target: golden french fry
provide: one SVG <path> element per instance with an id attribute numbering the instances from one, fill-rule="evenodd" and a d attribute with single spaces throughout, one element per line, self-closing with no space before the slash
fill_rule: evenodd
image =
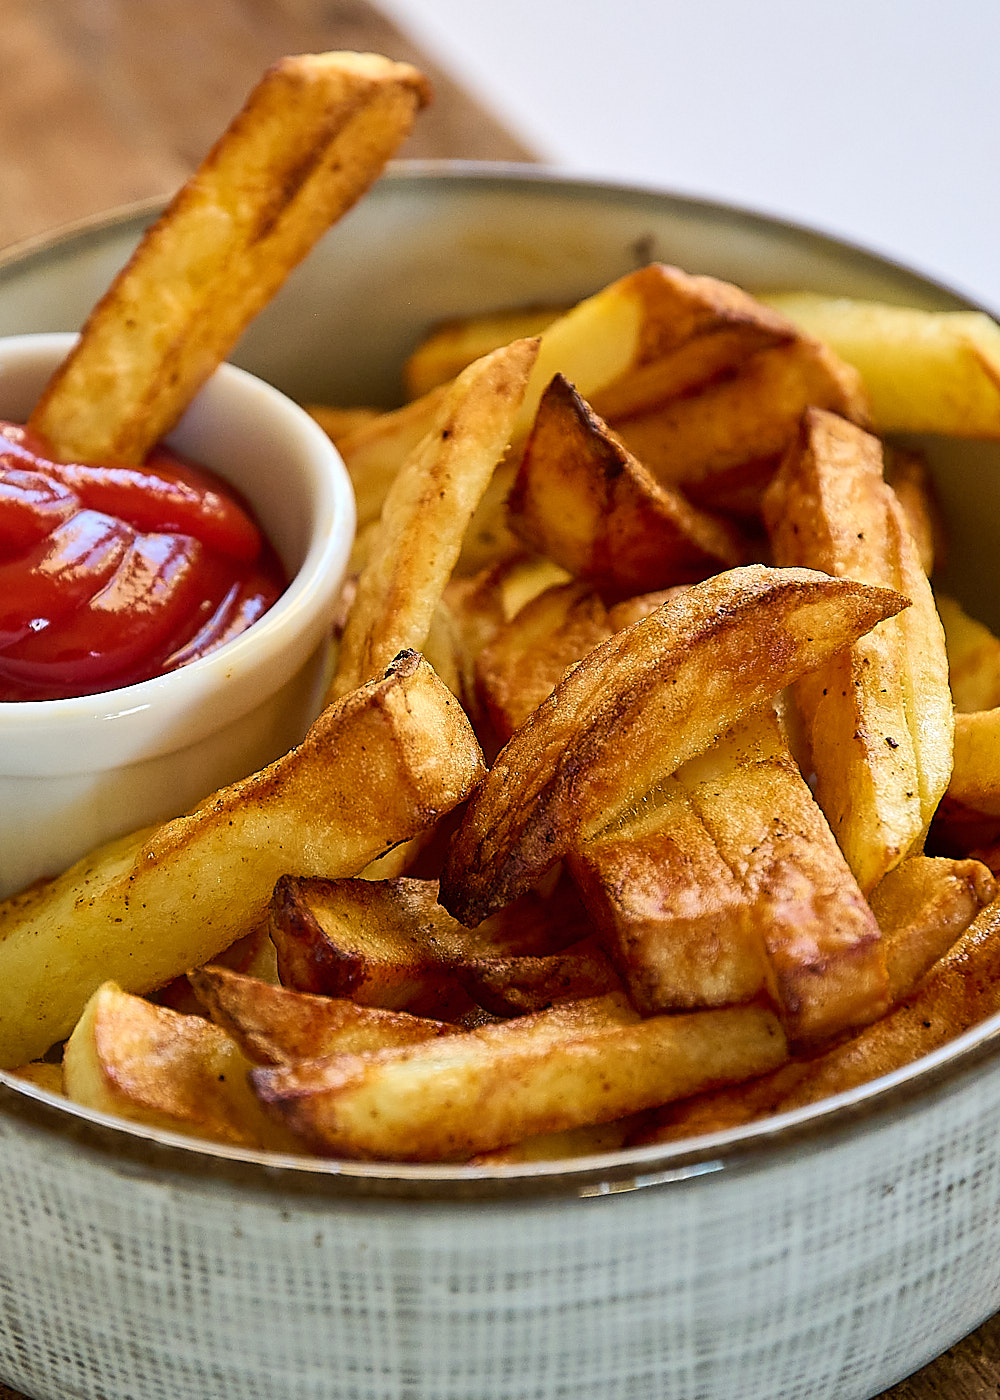
<path id="1" fill-rule="evenodd" d="M 472 1165 L 508 1165 L 584 1158 L 590 1156 L 614 1151 L 622 1147 L 635 1126 L 636 1116 L 552 1133 L 546 1133 L 527 1138 L 518 1143 L 475 1155 L 470 1160 Z"/>
<path id="2" fill-rule="evenodd" d="M 795 1060 L 755 1080 L 698 1096 L 660 1111 L 632 1138 L 633 1143 L 667 1142 L 722 1130 L 819 1101 L 890 1073 L 935 1050 L 1000 1009 L 1000 900 L 995 900 L 982 911 L 948 953 L 937 962 L 912 993 L 892 1012 L 831 1049 L 811 1058 Z"/>
<path id="3" fill-rule="evenodd" d="M 186 815 L 102 847 L 61 876 L 0 904 L 0 1066 L 19 1064 L 37 1056 L 72 1029 L 92 991 L 111 979 L 132 991 L 148 991 L 209 960 L 260 921 L 277 878 L 285 872 L 355 874 L 379 852 L 415 834 L 462 801 L 483 773 L 480 749 L 457 702 L 421 659 L 410 652 L 397 660 L 384 676 L 321 713 L 299 747 L 263 770 L 220 791 Z"/>
<path id="4" fill-rule="evenodd" d="M 126 993 L 110 981 L 95 990 L 64 1049 L 65 1094 L 75 1103 L 137 1123 L 239 1146 L 295 1151 L 294 1140 L 264 1113 L 248 1083 L 250 1063 L 227 1033 L 200 1016 L 187 1016 Z"/>
<path id="5" fill-rule="evenodd" d="M 135 254 L 88 317 L 77 345 L 46 387 L 29 421 L 61 459 L 136 464 L 173 425 L 249 323 L 324 232 L 365 192 L 410 130 L 416 112 L 429 98 L 428 83 L 414 67 L 371 54 L 330 53 L 284 58 L 265 74 L 236 118 L 158 221 L 145 233 Z"/>
<path id="6" fill-rule="evenodd" d="M 662 404 L 641 415 L 611 420 L 617 435 L 659 481 L 689 487 L 700 484 L 699 503 L 706 507 L 713 501 L 712 489 L 725 484 L 729 496 L 733 483 L 724 481 L 727 473 L 751 470 L 750 491 L 757 501 L 776 461 L 794 439 L 804 410 L 811 405 L 825 408 L 863 425 L 868 423 L 868 404 L 857 374 L 818 342 L 800 339 L 764 350 L 747 360 L 736 375 L 707 384 L 702 390 Z M 732 508 L 729 500 L 719 500 L 720 507 Z"/>
<path id="7" fill-rule="evenodd" d="M 872 1020 L 888 1007 L 888 980 L 879 927 L 788 748 L 773 711 L 765 708 L 730 733 L 714 748 L 680 768 L 675 776 L 687 793 L 726 863 L 744 886 L 768 965 L 770 987 L 788 1038 L 798 1044 L 814 1043 Z"/>
<path id="8" fill-rule="evenodd" d="M 382 415 L 380 410 L 374 408 L 360 407 L 347 408 L 328 405 L 308 404 L 305 409 L 323 429 L 335 444 L 352 436 L 359 428 L 369 425 Z"/>
<path id="9" fill-rule="evenodd" d="M 403 383 L 408 398 L 412 400 L 451 380 L 475 360 L 515 340 L 539 336 L 561 315 L 571 308 L 566 305 L 521 307 L 450 319 L 435 326 L 411 353 L 403 365 Z"/>
<path id="10" fill-rule="evenodd" d="M 678 491 L 660 485 L 623 445 L 563 376 L 556 374 L 543 395 L 523 453 L 508 504 L 511 528 L 528 544 L 564 566 L 573 575 L 590 582 L 605 596 L 624 596 L 693 581 L 745 561 L 745 547 L 735 527 L 692 506 Z"/>
<path id="11" fill-rule="evenodd" d="M 747 1003 L 769 992 L 769 974 L 762 937 L 746 887 L 728 865 L 676 773 L 622 820 L 571 850 L 567 864 L 581 890 L 582 898 L 633 1004 L 643 1014 Z"/>
<path id="12" fill-rule="evenodd" d="M 946 527 L 926 460 L 919 452 L 883 444 L 885 480 L 892 488 L 902 508 L 924 572 L 930 577 L 946 560 L 948 543 Z"/>
<path id="13" fill-rule="evenodd" d="M 378 522 L 386 496 L 404 461 L 434 428 L 451 387 L 445 384 L 404 407 L 380 414 L 337 440 L 337 445 L 349 473 L 355 494 L 358 534 L 363 534 Z"/>
<path id="14" fill-rule="evenodd" d="M 821 569 L 833 575 L 894 588 L 913 602 L 906 612 L 876 628 L 823 667 L 798 682 L 795 693 L 816 776 L 816 795 L 863 890 L 868 893 L 889 869 L 919 847 L 951 775 L 954 727 L 943 631 L 928 582 L 899 504 L 883 479 L 879 440 L 835 415 L 811 408 L 805 416 L 800 440 L 789 452 L 763 503 L 777 563 Z"/>
<path id="15" fill-rule="evenodd" d="M 973 812 L 992 817 L 1000 817 L 1000 707 L 989 710 L 955 714 L 954 766 L 948 788 L 948 798 Z"/>
<path id="16" fill-rule="evenodd" d="M 424 646 L 434 614 L 459 555 L 468 524 L 508 443 L 538 351 L 538 341 L 521 340 L 476 362 L 459 376 L 445 400 L 436 430 L 419 444 L 403 466 L 389 490 L 369 562 L 362 573 L 340 645 L 337 666 L 327 699 L 336 699 L 381 671 L 400 650 Z"/>
<path id="17" fill-rule="evenodd" d="M 62 1065 L 44 1061 L 32 1061 L 9 1072 L 13 1077 L 43 1089 L 50 1093 L 61 1095 L 65 1093 L 64 1078 Z"/>
<path id="18" fill-rule="evenodd" d="M 208 965 L 187 974 L 198 1000 L 214 1022 L 235 1041 L 249 1061 L 262 1064 L 291 1063 L 338 1053 L 355 1053 L 407 1045 L 452 1032 L 454 1028 L 444 1022 L 361 1005 L 349 999 L 317 996 L 264 982 L 219 966 Z"/>
<path id="19" fill-rule="evenodd" d="M 318 1152 L 394 1160 L 460 1160 L 535 1135 L 607 1121 L 696 1091 L 700 1087 L 764 1072 L 785 1060 L 788 1046 L 772 1013 L 749 1007 L 638 1019 L 612 994 L 592 1001 L 564 1003 L 552 1009 L 406 1049 L 369 1056 L 337 1056 L 300 1065 L 253 1070 L 253 1083 L 264 1104 Z"/>
<path id="20" fill-rule="evenodd" d="M 802 292 L 763 294 L 761 300 L 828 345 L 860 372 L 871 402 L 873 422 L 879 432 L 929 432 L 961 437 L 1000 438 L 1000 327 L 985 314 L 973 312 L 936 312 Z"/>
<path id="21" fill-rule="evenodd" d="M 571 583 L 551 587 L 532 599 L 481 648 L 475 664 L 475 689 L 501 742 L 505 742 L 534 709 L 547 697 L 566 671 L 596 645 L 613 635 L 607 608 L 586 583 Z"/>
<path id="22" fill-rule="evenodd" d="M 592 836 L 752 710 L 906 604 L 898 593 L 804 571 L 754 565 L 732 570 L 678 592 L 652 614 L 615 634 L 574 667 L 511 739 L 472 798 L 446 855 L 440 899 L 463 923 L 474 924 L 527 889 L 577 841 Z"/>
<path id="23" fill-rule="evenodd" d="M 1000 641 L 989 628 L 969 615 L 955 599 L 937 593 L 936 604 L 944 628 L 951 690 L 955 709 L 960 712 L 988 711 L 1000 705 Z"/>
<path id="24" fill-rule="evenodd" d="M 894 1004 L 910 993 L 929 968 L 952 946 L 982 909 L 996 897 L 999 888 L 991 871 L 978 860 L 941 857 L 911 856 L 882 878 L 870 896 L 871 907 L 882 929 L 891 1000 Z"/>

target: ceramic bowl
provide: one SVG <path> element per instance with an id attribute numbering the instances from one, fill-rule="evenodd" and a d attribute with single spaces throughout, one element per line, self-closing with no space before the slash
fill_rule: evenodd
<path id="1" fill-rule="evenodd" d="M 116 1123 L 0 1076 L 0 1376 L 34 1396 L 127 1397 L 145 1400 L 549 1400 L 864 1400 L 912 1372 L 1000 1308 L 1000 1023 L 997 1016 L 917 1065 L 804 1111 L 688 1142 L 567 1162 L 489 1168 L 386 1165 L 271 1157 L 195 1144 Z M 237 349 L 238 361 L 304 401 L 392 402 L 402 357 L 431 321 L 475 309 L 581 296 L 654 256 L 757 287 L 808 287 L 930 307 L 962 307 L 961 297 L 879 257 L 768 218 L 666 194 L 563 178 L 535 169 L 399 166 L 316 248 Z M 0 270 L 0 333 L 69 325 L 132 247 L 146 216 L 140 211 L 21 253 Z M 1000 452 L 994 445 L 926 442 L 955 537 L 948 587 L 989 621 L 997 594 Z"/>
<path id="2" fill-rule="evenodd" d="M 353 496 L 343 463 L 327 437 L 297 404 L 245 370 L 223 365 L 205 386 L 168 440 L 177 450 L 223 474 L 248 498 L 281 557 L 291 583 L 276 605 L 244 634 L 212 654 L 169 674 L 116 690 L 64 700 L 0 704 L 0 895 L 10 894 L 40 876 L 56 873 L 95 845 L 140 826 L 178 814 L 220 786 L 261 767 L 297 742 L 318 706 L 334 601 L 353 538 Z M 0 418 L 24 422 L 45 382 L 72 344 L 72 334 L 50 333 L 0 338 Z"/>

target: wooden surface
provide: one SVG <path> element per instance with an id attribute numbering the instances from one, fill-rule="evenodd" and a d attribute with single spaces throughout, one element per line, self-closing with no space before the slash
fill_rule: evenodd
<path id="1" fill-rule="evenodd" d="M 436 99 L 402 153 L 410 156 L 529 160 L 532 153 L 383 17 L 360 0 L 40 0 L 3 0 L 0 100 L 0 247 L 135 199 L 171 193 L 191 171 L 267 65 L 285 54 L 338 48 L 373 50 L 417 62 L 434 82 Z M 994 1319 L 917 1375 L 887 1391 L 881 1400 L 996 1400 L 1000 1393 L 1000 1320 Z M 0 1382 L 0 1400 L 21 1399 Z"/>

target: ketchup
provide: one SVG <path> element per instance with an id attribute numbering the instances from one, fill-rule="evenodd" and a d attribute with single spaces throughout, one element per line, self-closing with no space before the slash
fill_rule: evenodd
<path id="1" fill-rule="evenodd" d="M 118 688 L 176 669 L 213 650 L 246 629 L 276 601 L 288 583 L 277 556 L 237 494 L 216 475 L 159 446 L 141 467 L 52 462 L 40 437 L 20 425 L 0 422 L 0 702 L 65 698 Z"/>

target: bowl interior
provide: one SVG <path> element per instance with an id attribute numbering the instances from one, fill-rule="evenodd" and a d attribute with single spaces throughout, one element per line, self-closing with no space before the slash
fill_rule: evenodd
<path id="1" fill-rule="evenodd" d="M 805 288 L 933 309 L 967 309 L 970 304 L 956 293 L 872 253 L 764 216 L 652 191 L 561 177 L 533 168 L 424 163 L 400 163 L 323 239 L 245 335 L 231 359 L 303 402 L 390 405 L 401 399 L 400 364 L 421 335 L 436 321 L 480 309 L 577 299 L 653 258 L 762 290 Z M 0 266 L 0 335 L 76 327 L 132 249 L 152 211 L 141 208 L 8 257 Z M 1000 538 L 1000 444 L 950 442 L 920 439 L 932 466 L 955 544 L 942 583 L 986 623 L 1000 629 L 1000 591 L 995 588 Z M 921 1079 L 921 1070 L 897 1074 L 890 1086 L 868 1086 L 800 1118 L 834 1129 Z M 299 1162 L 299 1169 L 340 1178 L 453 1180 L 466 1169 L 387 1168 Z M 600 1170 L 658 1167 L 661 1173 L 711 1156 L 711 1144 L 694 1152 L 685 1147 L 611 1157 Z M 952 1065 L 989 1052 L 1000 1028 L 999 1016 L 934 1058 L 932 1084 Z M 730 1136 L 731 1142 L 766 1145 L 774 1136 L 774 1125 L 762 1124 Z M 494 1172 L 509 1181 L 537 1176 L 539 1167 Z M 573 1180 L 575 1168 L 563 1163 L 549 1172 Z M 592 1174 L 593 1164 L 580 1164 L 579 1179 Z"/>

